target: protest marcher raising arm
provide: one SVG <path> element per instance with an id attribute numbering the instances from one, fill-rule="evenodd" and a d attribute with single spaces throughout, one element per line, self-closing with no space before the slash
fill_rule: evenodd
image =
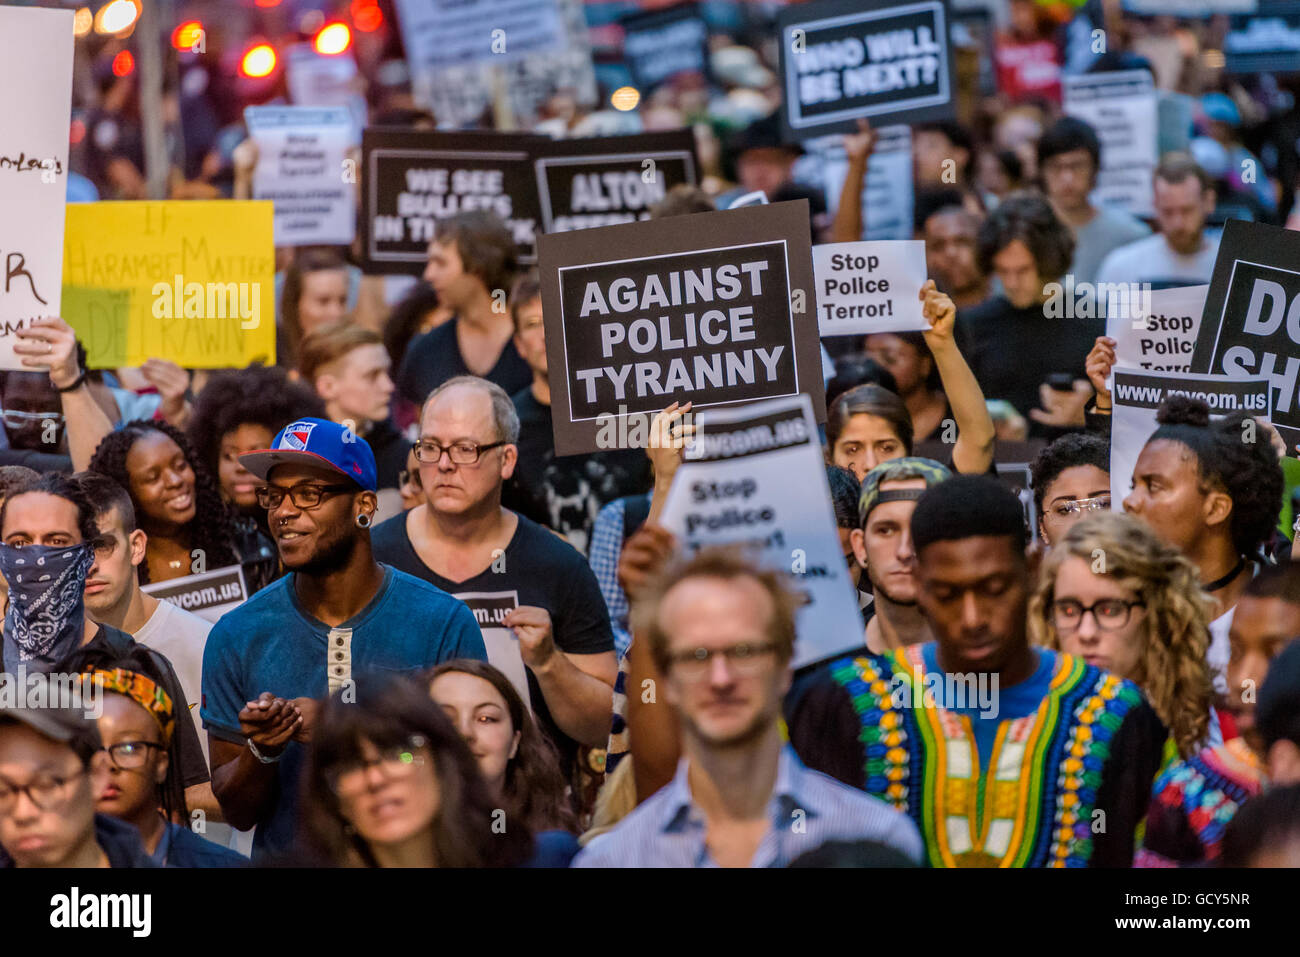
<path id="1" fill-rule="evenodd" d="M 646 525 L 657 523 L 677 469 L 683 460 L 683 452 L 686 439 L 695 433 L 694 425 L 687 424 L 692 404 L 688 402 L 680 406 L 676 401 L 655 416 L 650 425 L 647 447 L 647 454 L 651 461 L 654 477 L 650 510 L 646 519 Z"/>
<path id="2" fill-rule="evenodd" d="M 831 230 L 831 242 L 855 242 L 864 239 L 864 225 L 862 213 L 862 199 L 870 157 L 874 150 L 878 134 L 871 129 L 869 121 L 864 118 L 858 120 L 859 133 L 844 135 L 843 144 L 848 160 L 848 167 Z"/>
<path id="3" fill-rule="evenodd" d="M 61 317 L 43 317 L 31 321 L 27 328 L 19 330 L 13 348 L 25 367 L 48 372 L 51 382 L 60 395 L 66 427 L 67 442 L 74 470 L 81 471 L 87 468 L 95 449 L 103 438 L 112 431 L 113 424 L 100 405 L 96 402 L 87 386 L 87 374 L 78 361 L 76 334 Z"/>
<path id="4" fill-rule="evenodd" d="M 972 371 L 962 356 L 954 338 L 956 308 L 950 297 L 938 291 L 934 279 L 928 279 L 920 291 L 919 297 L 923 304 L 923 315 L 932 324 L 923 334 L 934 360 L 957 427 L 957 436 L 952 455 L 952 461 L 956 471 L 967 474 L 983 474 L 992 465 L 994 452 L 994 426 L 981 389 Z"/>

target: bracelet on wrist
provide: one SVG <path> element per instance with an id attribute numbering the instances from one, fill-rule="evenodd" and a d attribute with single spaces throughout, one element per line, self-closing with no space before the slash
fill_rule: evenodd
<path id="1" fill-rule="evenodd" d="M 267 756 L 261 753 L 256 746 L 251 737 L 246 739 L 249 750 L 262 764 L 274 764 L 280 761 L 283 752 L 271 756 Z"/>
<path id="2" fill-rule="evenodd" d="M 85 383 L 88 375 L 88 370 L 82 369 L 74 380 L 69 385 L 62 387 L 55 385 L 56 391 L 61 394 L 70 392 L 75 390 Z"/>

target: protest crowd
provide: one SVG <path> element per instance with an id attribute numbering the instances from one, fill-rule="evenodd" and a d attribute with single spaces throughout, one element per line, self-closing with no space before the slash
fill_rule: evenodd
<path id="1" fill-rule="evenodd" d="M 0 723 L 0 867 L 1300 867 L 1300 496 L 1300 194 L 1300 46 L 1268 51 L 1251 5 L 1152 0 L 700 3 L 316 0 L 114 3 L 0 5 L 0 75 L 31 99 L 0 105 L 0 586 L 5 598 Z M 1300 36 L 1300 2 L 1274 22 Z"/>

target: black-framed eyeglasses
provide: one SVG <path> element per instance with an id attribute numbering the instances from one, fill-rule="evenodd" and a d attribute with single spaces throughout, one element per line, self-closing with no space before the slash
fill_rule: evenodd
<path id="1" fill-rule="evenodd" d="M 1088 607 L 1074 599 L 1061 599 L 1053 601 L 1052 606 L 1053 619 L 1058 631 L 1072 631 L 1078 628 L 1085 614 L 1091 613 L 1098 627 L 1103 630 L 1111 631 L 1120 629 L 1128 625 L 1133 607 L 1145 607 L 1145 602 L 1111 598 L 1098 600 Z"/>
<path id="2" fill-rule="evenodd" d="M 326 496 L 356 489 L 356 485 L 346 484 L 320 485 L 313 484 L 298 484 L 289 489 L 285 489 L 275 486 L 261 486 L 256 491 L 259 505 L 269 511 L 279 507 L 287 494 L 294 506 L 300 509 L 309 509 L 318 507 Z"/>
<path id="3" fill-rule="evenodd" d="M 150 749 L 165 750 L 165 746 L 159 742 L 141 741 L 125 741 L 101 749 L 108 753 L 111 761 L 119 770 L 135 770 L 143 767 L 147 764 Z"/>
<path id="4" fill-rule="evenodd" d="M 758 670 L 765 656 L 776 651 L 777 647 L 775 642 L 757 643 L 743 642 L 719 649 L 698 648 L 672 653 L 668 656 L 670 664 L 680 677 L 689 680 L 701 678 L 708 672 L 712 659 L 717 655 L 722 655 L 728 663 L 729 667 L 738 674 L 746 675 L 753 674 Z"/>
<path id="5" fill-rule="evenodd" d="M 63 776 L 46 774 L 38 776 L 26 785 L 21 786 L 0 777 L 0 815 L 8 815 L 16 805 L 19 794 L 25 794 L 35 807 L 42 811 L 56 810 L 68 798 L 68 785 L 80 777 L 88 773 L 88 769 L 84 768 L 75 774 Z"/>
<path id="6" fill-rule="evenodd" d="M 422 481 L 418 469 L 403 469 L 398 472 L 399 482 L 399 487 L 405 485 L 409 484 L 416 488 L 422 488 Z"/>
<path id="7" fill-rule="evenodd" d="M 326 783 L 335 794 L 356 790 L 356 777 L 373 766 L 379 768 L 386 779 L 391 780 L 403 777 L 412 770 L 425 764 L 425 757 L 422 751 L 428 741 L 421 735 L 413 735 L 405 743 L 381 749 L 375 758 L 367 759 L 361 757 L 335 765 L 325 772 Z"/>
<path id="8" fill-rule="evenodd" d="M 484 452 L 509 444 L 504 441 L 482 444 L 461 440 L 445 446 L 431 440 L 423 439 L 413 443 L 413 450 L 418 461 L 427 464 L 436 464 L 441 461 L 444 450 L 448 454 L 452 463 L 458 465 L 472 465 L 477 463 Z"/>

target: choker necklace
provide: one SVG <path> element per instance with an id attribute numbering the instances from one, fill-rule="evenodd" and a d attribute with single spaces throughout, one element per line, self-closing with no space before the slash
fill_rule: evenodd
<path id="1" fill-rule="evenodd" d="M 1209 592 L 1213 592 L 1221 589 L 1234 580 L 1240 573 L 1246 565 L 1246 557 L 1240 557 L 1238 562 L 1229 573 L 1222 577 L 1202 586 L 1204 591 Z"/>

